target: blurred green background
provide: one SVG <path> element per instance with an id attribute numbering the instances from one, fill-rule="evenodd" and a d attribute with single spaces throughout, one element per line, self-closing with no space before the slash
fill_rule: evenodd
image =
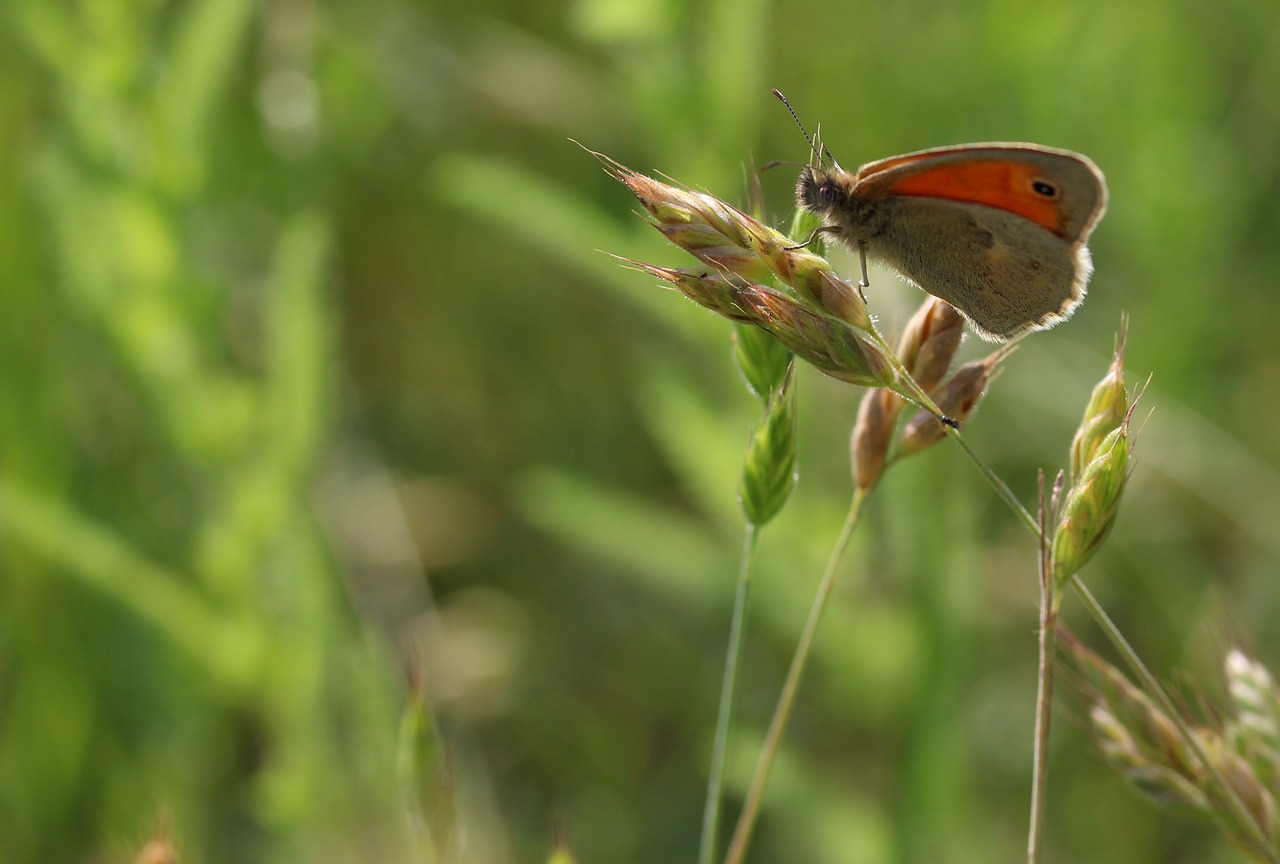
<path id="1" fill-rule="evenodd" d="M 1276 669 L 1280 559 L 1280 353 L 1275 332 L 1280 259 L 1280 9 L 1273 0 L 1022 3 L 614 0 L 414 2 L 9 0 L 0 17 L 0 859 L 16 862 L 129 862 L 149 837 L 170 836 L 186 862 L 431 860 L 436 840 L 468 862 L 542 861 L 561 842 L 583 863 L 693 861 L 742 525 L 733 492 L 756 406 L 733 368 L 727 325 L 597 250 L 678 266 L 687 263 L 638 218 L 629 195 L 572 141 L 739 201 L 746 162 L 806 158 L 804 140 L 768 90 L 780 87 L 846 166 L 922 147 L 981 140 L 1027 140 L 1087 152 L 1108 175 L 1112 203 L 1092 242 L 1097 273 L 1074 320 L 1021 345 L 965 434 L 1028 504 L 1038 468 L 1060 468 L 1092 383 L 1104 373 L 1123 310 L 1131 316 L 1130 382 L 1151 377 L 1132 483 L 1115 533 L 1086 576 L 1141 653 L 1165 679 L 1214 691 L 1225 647 L 1240 644 Z M 954 447 L 943 446 L 891 471 L 854 543 L 767 800 L 751 861 L 963 862 L 1019 859 L 1026 837 L 1035 656 L 1035 545 Z M 847 437 L 860 393 L 805 369 L 801 377 L 799 489 L 763 537 L 728 781 L 732 819 L 848 494 Z M 1101 764 L 1082 733 L 1085 708 L 1068 686 L 1058 692 L 1047 838 L 1048 862 L 1235 861 L 1212 829 L 1160 815 Z M 886 273 L 873 273 L 871 302 L 886 333 L 895 334 L 921 297 Z M 790 214 L 791 168 L 762 178 L 774 222 Z M 1093 645 L 1103 644 L 1069 600 L 1066 616 Z"/>

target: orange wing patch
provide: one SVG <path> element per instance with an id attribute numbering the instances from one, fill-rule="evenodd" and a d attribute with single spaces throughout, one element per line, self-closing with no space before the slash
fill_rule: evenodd
<path id="1" fill-rule="evenodd" d="M 1024 217 L 1057 235 L 1065 237 L 1064 216 L 1058 201 L 1062 191 L 1060 184 L 1046 179 L 1036 166 L 1019 162 L 986 160 L 946 164 L 907 175 L 891 183 L 885 190 L 887 194 L 935 198 L 980 204 L 1004 210 Z M 1050 198 L 1036 192 L 1032 186 L 1041 179 L 1050 184 L 1057 194 Z"/>

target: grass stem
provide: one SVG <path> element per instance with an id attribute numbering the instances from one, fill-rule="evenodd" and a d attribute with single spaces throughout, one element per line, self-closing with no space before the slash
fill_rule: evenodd
<path id="1" fill-rule="evenodd" d="M 746 616 L 750 603 L 751 567 L 759 531 L 756 526 L 748 520 L 742 551 L 717 717 L 698 858 L 698 864 L 711 864 L 716 854 L 723 787 L 723 772 L 731 726 L 732 707 L 736 688 L 737 672 L 744 642 Z"/>
<path id="2" fill-rule="evenodd" d="M 796 696 L 821 618 L 831 594 L 840 564 L 862 512 L 869 493 L 859 490 L 854 492 L 849 511 L 814 598 L 806 624 L 796 648 L 754 774 L 725 859 L 725 864 L 741 864 L 753 831 L 774 760 L 779 750 L 796 700 Z"/>

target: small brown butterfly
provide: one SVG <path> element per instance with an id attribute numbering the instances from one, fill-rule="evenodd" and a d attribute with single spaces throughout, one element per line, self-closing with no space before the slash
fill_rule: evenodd
<path id="1" fill-rule="evenodd" d="M 837 165 L 804 167 L 795 188 L 798 205 L 820 216 L 826 224 L 820 230 L 834 235 L 862 258 L 865 275 L 866 258 L 884 262 L 929 293 L 948 302 L 965 315 L 981 337 L 1000 342 L 1032 330 L 1044 330 L 1068 318 L 1083 299 L 1093 264 L 1085 242 L 1106 209 L 1107 191 L 1103 175 L 1090 159 L 1080 154 L 1026 143 L 978 143 L 930 149 L 870 162 L 851 174 Z"/>

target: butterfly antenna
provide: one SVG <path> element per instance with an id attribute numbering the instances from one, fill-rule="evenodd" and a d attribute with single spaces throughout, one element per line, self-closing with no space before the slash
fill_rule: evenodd
<path id="1" fill-rule="evenodd" d="M 800 129 L 815 156 L 819 156 L 820 163 L 823 156 L 835 167 L 839 168 L 838 164 L 825 145 L 820 145 L 820 138 L 817 144 L 804 127 L 797 113 L 782 92 L 775 87 L 772 92 L 785 106 Z"/>

